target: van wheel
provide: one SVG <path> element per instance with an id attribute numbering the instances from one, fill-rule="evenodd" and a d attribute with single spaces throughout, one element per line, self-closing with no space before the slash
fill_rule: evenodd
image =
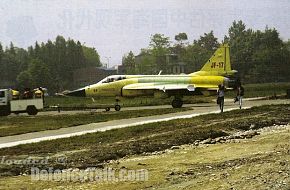
<path id="1" fill-rule="evenodd" d="M 8 106 L 4 106 L 6 107 L 0 107 L 0 116 L 6 116 L 10 115 L 10 108 L 9 110 Z"/>
<path id="2" fill-rule="evenodd" d="M 110 108 L 108 107 L 106 108 L 105 109 L 106 112 L 110 111 Z"/>
<path id="3" fill-rule="evenodd" d="M 38 111 L 35 106 L 28 106 L 26 110 L 29 116 L 30 115 L 37 115 Z"/>
<path id="4" fill-rule="evenodd" d="M 6 116 L 10 115 L 9 111 L 0 111 L 0 116 Z"/>

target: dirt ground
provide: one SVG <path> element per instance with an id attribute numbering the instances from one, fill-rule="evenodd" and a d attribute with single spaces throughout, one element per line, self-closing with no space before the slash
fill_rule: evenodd
<path id="1" fill-rule="evenodd" d="M 115 180 L 111 181 L 58 182 L 56 181 L 31 181 L 31 176 L 21 176 L 2 178 L 0 181 L 0 189 L 102 189 L 132 189 L 286 189 L 290 189 L 290 166 L 289 162 L 290 158 L 290 147 L 289 143 L 290 135 L 290 125 L 278 125 L 259 129 L 255 131 L 257 135 L 251 138 L 241 139 L 230 139 L 223 142 L 217 142 L 213 144 L 208 144 L 202 143 L 178 146 L 172 148 L 161 152 L 154 152 L 146 155 L 130 156 L 114 161 L 109 162 L 105 167 L 112 168 L 117 171 L 123 169 L 132 170 L 143 169 L 148 171 L 148 178 L 144 181 L 129 181 L 119 182 Z"/>

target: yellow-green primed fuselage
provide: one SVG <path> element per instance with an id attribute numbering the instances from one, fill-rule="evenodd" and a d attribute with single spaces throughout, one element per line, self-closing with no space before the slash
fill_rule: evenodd
<path id="1" fill-rule="evenodd" d="M 106 79 L 117 79 L 113 82 L 103 82 L 87 86 L 88 87 L 84 88 L 86 96 L 93 97 L 116 97 L 114 96 L 126 97 L 147 96 L 157 94 L 160 90 L 164 93 L 173 92 L 179 93 L 177 92 L 183 89 L 184 90 L 188 90 L 189 92 L 193 92 L 200 88 L 197 93 L 204 91 L 205 93 L 209 90 L 214 92 L 219 84 L 224 84 L 228 87 L 228 78 L 221 76 L 209 76 L 187 75 L 125 75 L 116 75 L 112 76 Z M 128 89 L 123 87 L 134 84 L 134 87 Z M 196 89 L 189 91 L 188 88 L 183 87 L 191 87 Z M 157 86 L 165 87 L 165 89 L 161 88 L 153 88 Z M 167 84 L 172 88 L 166 89 Z M 202 89 L 201 87 L 205 87 L 207 89 Z M 122 80 L 118 80 L 118 78 L 122 78 Z"/>
<path id="2" fill-rule="evenodd" d="M 74 96 L 97 97 L 126 97 L 149 96 L 153 96 L 159 98 L 164 98 L 172 96 L 176 97 L 173 101 L 178 101 L 178 105 L 172 107 L 181 107 L 182 103 L 182 97 L 189 95 L 208 95 L 215 92 L 220 84 L 224 85 L 226 89 L 231 89 L 235 87 L 236 81 L 231 79 L 231 78 L 237 71 L 231 69 L 229 50 L 228 45 L 221 45 L 212 56 L 204 65 L 200 71 L 189 74 L 171 75 L 115 75 L 107 77 L 99 82 L 68 93 L 67 95 Z"/>

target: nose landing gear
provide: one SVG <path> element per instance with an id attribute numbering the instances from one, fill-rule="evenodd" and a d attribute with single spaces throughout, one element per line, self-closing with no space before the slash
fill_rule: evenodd
<path id="1" fill-rule="evenodd" d="M 117 99 L 116 98 L 115 108 L 114 106 L 115 110 L 116 111 L 120 111 L 121 110 L 121 106 L 119 105 L 119 101 L 121 100 Z"/>

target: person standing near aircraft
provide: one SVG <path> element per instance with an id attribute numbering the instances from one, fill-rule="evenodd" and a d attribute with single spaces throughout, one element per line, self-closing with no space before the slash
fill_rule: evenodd
<path id="1" fill-rule="evenodd" d="M 43 93 L 41 89 L 42 88 L 39 88 L 35 90 L 34 94 L 35 98 L 43 98 Z"/>
<path id="2" fill-rule="evenodd" d="M 218 84 L 218 89 L 217 94 L 218 98 L 217 96 L 217 104 L 218 104 L 221 111 L 221 113 L 223 113 L 224 101 L 225 90 L 224 86 L 220 84 L 219 86 Z"/>
<path id="3" fill-rule="evenodd" d="M 33 98 L 33 94 L 30 89 L 31 88 L 25 88 L 24 91 L 23 95 L 23 99 L 32 99 Z"/>
<path id="4" fill-rule="evenodd" d="M 240 83 L 237 88 L 237 99 L 239 102 L 239 107 L 241 110 L 242 106 L 242 101 L 244 94 L 244 88 Z"/>
<path id="5" fill-rule="evenodd" d="M 18 100 L 20 97 L 20 93 L 18 89 L 14 89 L 16 90 L 12 90 L 12 99 L 14 100 Z"/>

